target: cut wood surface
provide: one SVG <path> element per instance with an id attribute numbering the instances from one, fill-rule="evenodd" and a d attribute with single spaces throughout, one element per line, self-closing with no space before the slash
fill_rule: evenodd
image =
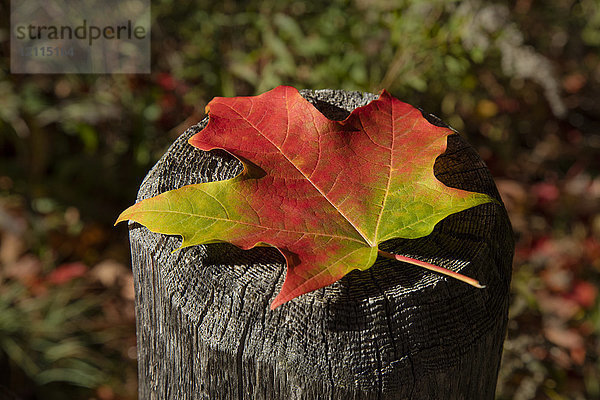
<path id="1" fill-rule="evenodd" d="M 487 286 L 484 290 L 407 264 L 381 258 L 367 271 L 354 271 L 332 285 L 304 295 L 270 311 L 269 306 L 286 277 L 284 259 L 275 248 L 260 248 L 244 251 L 226 243 L 196 246 L 173 252 L 182 241 L 179 237 L 152 233 L 138 224 L 129 224 L 136 293 L 139 386 L 139 399 L 493 399 L 507 320 L 509 287 L 514 243 L 506 211 L 497 204 L 486 204 L 450 216 L 437 225 L 432 235 L 416 240 L 397 239 L 380 245 L 382 250 L 426 260 L 475 278 Z M 200 152 L 186 141 L 206 125 L 206 119 L 183 133 L 144 179 L 137 198 L 141 200 L 184 185 L 231 178 L 242 170 L 241 163 L 223 151 Z M 448 150 L 435 162 L 434 173 L 446 185 L 499 197 L 489 171 L 471 146 L 457 134 L 448 137 Z M 367 104 L 376 95 L 340 91 L 325 90 L 300 92 L 330 119 L 343 119 L 355 107 Z M 443 124 L 433 116 L 425 115 L 432 124 Z"/>

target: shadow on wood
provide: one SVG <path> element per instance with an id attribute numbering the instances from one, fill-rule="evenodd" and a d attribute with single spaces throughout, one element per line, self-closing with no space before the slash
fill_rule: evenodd
<path id="1" fill-rule="evenodd" d="M 138 224 L 129 224 L 136 292 L 139 386 L 139 399 L 493 399 L 507 320 L 509 287 L 514 243 L 506 211 L 498 205 L 486 204 L 447 217 L 427 237 L 410 240 L 399 239 L 381 244 L 382 250 L 420 257 L 480 280 L 487 288 L 481 290 L 408 264 L 380 259 L 368 271 L 353 271 L 334 285 L 303 295 L 270 312 L 269 306 L 284 281 L 285 267 L 283 258 L 276 249 L 264 248 L 243 251 L 225 243 L 191 247 L 173 253 L 181 241 L 179 237 L 154 234 Z M 206 119 L 180 136 L 141 184 L 138 200 L 189 184 L 230 178 L 241 172 L 241 164 L 224 151 L 203 152 L 187 144 L 187 140 L 206 125 Z M 435 175 L 447 185 L 499 197 L 491 175 L 472 147 L 456 134 L 448 137 L 448 150 L 435 162 Z M 370 94 L 327 90 L 301 93 L 331 119 L 343 119 L 351 110 L 377 97 Z M 443 124 L 434 117 L 426 115 L 431 124 Z"/>

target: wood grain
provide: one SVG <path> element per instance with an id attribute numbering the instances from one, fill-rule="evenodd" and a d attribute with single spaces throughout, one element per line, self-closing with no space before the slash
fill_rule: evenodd
<path id="1" fill-rule="evenodd" d="M 488 203 L 449 217 L 437 225 L 433 234 L 417 240 L 394 240 L 381 245 L 382 250 L 426 259 L 478 279 L 488 287 L 481 290 L 413 266 L 381 258 L 368 271 L 354 271 L 331 286 L 301 296 L 270 312 L 269 306 L 285 277 L 284 260 L 275 249 L 263 248 L 243 251 L 227 244 L 196 246 L 175 252 L 181 238 L 152 233 L 138 224 L 130 224 L 130 237 L 136 292 L 139 386 L 139 399 L 493 399 L 507 320 L 509 288 L 514 241 L 505 208 Z M 241 163 L 223 151 L 202 152 L 187 144 L 187 140 L 206 125 L 206 119 L 181 135 L 146 177 L 139 190 L 138 201 L 187 184 L 230 178 L 241 171 Z M 449 186 L 486 193 L 500 199 L 489 171 L 471 146 L 457 134 L 449 137 L 447 152 L 436 160 L 435 175 Z M 355 92 L 325 90 L 301 93 L 329 118 L 342 119 L 353 109 L 366 104 L 377 96 Z M 432 124 L 442 124 L 436 117 L 426 116 Z"/>

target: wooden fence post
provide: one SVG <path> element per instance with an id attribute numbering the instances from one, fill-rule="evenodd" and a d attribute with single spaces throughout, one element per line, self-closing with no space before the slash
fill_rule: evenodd
<path id="1" fill-rule="evenodd" d="M 180 244 L 180 237 L 155 234 L 137 224 L 130 224 L 130 237 L 136 292 L 139 387 L 139 399 L 493 399 L 507 322 L 509 288 L 514 242 L 506 211 L 499 205 L 487 204 L 450 216 L 437 225 L 432 235 L 416 240 L 394 240 L 381 246 L 384 250 L 420 257 L 480 279 L 488 287 L 482 290 L 410 265 L 380 258 L 368 271 L 354 271 L 331 286 L 306 294 L 270 312 L 269 306 L 285 277 L 284 260 L 275 249 L 265 248 L 243 251 L 227 244 L 196 246 L 173 252 Z M 187 144 L 187 139 L 206 125 L 207 119 L 182 134 L 146 177 L 139 191 L 138 200 L 188 184 L 229 178 L 241 171 L 241 164 L 224 151 L 203 152 Z M 489 171 L 471 146 L 455 133 L 448 138 L 448 150 L 435 163 L 435 175 L 448 186 L 499 196 Z M 367 104 L 376 95 L 331 90 L 305 91 L 301 94 L 331 119 L 343 119 L 351 109 Z M 443 124 L 433 116 L 425 115 L 432 124 Z"/>

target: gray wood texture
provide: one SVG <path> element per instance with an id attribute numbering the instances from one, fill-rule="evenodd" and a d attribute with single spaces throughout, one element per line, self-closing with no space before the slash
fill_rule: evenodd
<path id="1" fill-rule="evenodd" d="M 173 252 L 181 242 L 179 237 L 152 233 L 138 224 L 130 224 L 130 237 L 136 293 L 139 383 L 139 399 L 493 399 L 507 322 L 509 288 L 514 241 L 506 210 L 499 205 L 487 204 L 450 216 L 438 224 L 430 236 L 413 240 L 398 239 L 380 245 L 384 250 L 427 260 L 478 279 L 488 287 L 481 290 L 414 266 L 381 258 L 368 271 L 354 271 L 334 284 L 295 299 L 272 311 L 268 308 L 286 277 L 284 260 L 275 248 L 262 248 L 244 251 L 227 244 L 196 246 Z M 146 177 L 139 190 L 138 201 L 187 184 L 230 178 L 241 171 L 241 163 L 223 151 L 203 152 L 188 145 L 186 140 L 205 126 L 206 119 L 181 135 Z M 448 150 L 435 162 L 435 175 L 448 186 L 487 193 L 500 199 L 491 175 L 479 156 L 457 133 L 448 138 Z M 353 109 L 366 104 L 378 96 L 353 92 L 327 90 L 301 93 L 329 118 L 342 119 Z M 425 115 L 432 124 L 442 124 L 436 117 Z"/>

